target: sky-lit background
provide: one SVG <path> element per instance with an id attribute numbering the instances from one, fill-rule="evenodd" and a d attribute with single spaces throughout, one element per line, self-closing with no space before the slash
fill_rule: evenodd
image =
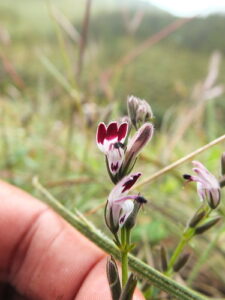
<path id="1" fill-rule="evenodd" d="M 197 14 L 204 15 L 209 14 L 214 12 L 218 12 L 225 13 L 225 0 L 205 0 L 201 1 L 191 0 L 187 1 L 173 0 L 144 0 L 156 6 L 166 10 L 173 14 L 180 16 L 192 16 Z"/>

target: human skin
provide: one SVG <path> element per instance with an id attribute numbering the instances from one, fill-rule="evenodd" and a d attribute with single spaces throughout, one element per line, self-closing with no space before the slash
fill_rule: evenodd
<path id="1" fill-rule="evenodd" d="M 111 300 L 110 293 L 106 277 L 105 269 L 106 261 L 106 254 L 77 231 L 73 228 L 47 206 L 43 203 L 21 190 L 4 182 L 0 181 L 0 299 L 5 300 L 70 300 L 74 299 L 79 300 Z M 136 291 L 133 300 L 142 300 L 144 299 L 140 292 Z"/>

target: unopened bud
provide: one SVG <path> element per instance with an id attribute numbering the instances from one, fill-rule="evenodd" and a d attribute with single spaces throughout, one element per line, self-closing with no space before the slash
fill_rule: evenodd
<path id="1" fill-rule="evenodd" d="M 224 175 L 225 175 L 225 153 L 224 151 L 221 157 L 221 174 Z"/>
<path id="2" fill-rule="evenodd" d="M 220 217 L 216 217 L 206 222 L 202 225 L 196 228 L 195 230 L 195 234 L 201 234 L 208 230 L 219 222 L 221 218 Z"/>
<path id="3" fill-rule="evenodd" d="M 190 253 L 184 253 L 184 254 L 180 256 L 176 262 L 173 267 L 174 272 L 178 272 L 179 271 L 184 267 L 188 260 L 190 256 Z"/>
<path id="4" fill-rule="evenodd" d="M 206 211 L 204 210 L 201 211 L 196 213 L 191 219 L 188 224 L 188 226 L 192 228 L 196 227 L 196 226 L 204 217 L 206 213 Z"/>
<path id="5" fill-rule="evenodd" d="M 166 272 L 168 268 L 168 264 L 167 253 L 166 248 L 162 245 L 161 244 L 160 253 L 161 263 L 161 267 L 163 272 Z"/>
<path id="6" fill-rule="evenodd" d="M 147 201 L 144 197 L 140 196 L 137 196 L 134 202 L 134 208 L 133 210 L 127 219 L 124 225 L 125 228 L 129 230 L 133 228 L 134 227 L 136 223 L 136 219 L 141 206 L 146 203 L 147 203 Z"/>
<path id="7" fill-rule="evenodd" d="M 119 300 L 132 300 L 134 292 L 135 289 L 137 284 L 137 279 L 136 277 L 132 272 L 131 275 L 130 275 L 128 280 L 120 296 Z"/>
<path id="8" fill-rule="evenodd" d="M 137 129 L 146 122 L 152 119 L 153 117 L 153 113 L 151 107 L 146 100 L 143 100 L 134 96 L 129 96 L 127 101 L 128 113 L 132 123 L 135 128 Z"/>
<path id="9" fill-rule="evenodd" d="M 131 170 L 136 160 L 137 156 L 145 145 L 150 141 L 153 135 L 154 129 L 153 125 L 150 123 L 145 123 L 136 133 L 128 143 L 127 148 L 125 155 L 122 172 L 124 174 L 128 174 Z"/>
<path id="10" fill-rule="evenodd" d="M 110 288 L 112 299 L 113 300 L 118 300 L 121 294 L 121 286 L 120 281 L 119 274 L 118 270 L 117 265 L 113 257 L 111 256 L 112 257 L 108 258 L 106 268 L 107 276 Z"/>
<path id="11" fill-rule="evenodd" d="M 143 100 L 139 100 L 139 105 L 136 114 L 136 123 L 142 125 L 142 123 L 146 122 L 152 119 L 153 118 L 153 114 L 152 110 L 150 106 L 147 102 L 148 101 Z"/>
<path id="12" fill-rule="evenodd" d="M 127 100 L 127 106 L 128 112 L 131 122 L 134 126 L 136 129 L 136 113 L 138 106 L 138 98 L 137 98 L 133 96 L 129 96 Z"/>

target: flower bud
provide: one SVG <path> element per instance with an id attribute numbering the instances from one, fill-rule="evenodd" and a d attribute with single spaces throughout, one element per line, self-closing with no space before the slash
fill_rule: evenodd
<path id="1" fill-rule="evenodd" d="M 190 253 L 183 253 L 185 254 L 181 255 L 175 263 L 173 267 L 174 272 L 178 272 L 179 271 L 184 267 L 188 260 L 190 256 Z"/>
<path id="2" fill-rule="evenodd" d="M 146 122 L 152 119 L 153 118 L 153 114 L 152 110 L 150 106 L 147 102 L 146 100 L 143 100 L 134 96 L 129 96 L 127 101 L 128 113 L 131 120 L 131 122 L 136 129 L 137 129 Z"/>
<path id="3" fill-rule="evenodd" d="M 136 277 L 132 272 L 131 275 L 130 275 L 126 284 L 123 290 L 119 299 L 120 300 L 132 300 L 135 288 L 137 284 L 137 279 Z"/>
<path id="4" fill-rule="evenodd" d="M 208 230 L 219 222 L 221 218 L 219 217 L 214 217 L 214 218 L 206 222 L 202 225 L 196 228 L 195 230 L 195 234 L 201 234 Z"/>
<path id="5" fill-rule="evenodd" d="M 125 155 L 124 163 L 122 169 L 122 173 L 124 174 L 128 174 L 132 169 L 136 161 L 138 155 L 142 149 L 151 139 L 153 135 L 154 129 L 152 124 L 150 123 L 145 123 L 136 133 L 128 143 L 127 148 Z"/>
<path id="6" fill-rule="evenodd" d="M 188 224 L 188 227 L 194 228 L 204 217 L 206 213 L 206 211 L 204 210 L 201 211 L 196 213 L 191 219 Z"/>
<path id="7" fill-rule="evenodd" d="M 163 272 L 166 272 L 168 268 L 168 264 L 167 253 L 166 248 L 162 245 L 161 244 L 160 252 L 161 264 L 161 268 Z"/>
<path id="8" fill-rule="evenodd" d="M 120 281 L 119 274 L 118 270 L 117 265 L 113 257 L 112 256 L 107 260 L 106 271 L 108 280 L 112 298 L 112 300 L 118 300 L 121 294 L 121 286 Z"/>
<path id="9" fill-rule="evenodd" d="M 138 106 L 138 98 L 137 98 L 133 96 L 129 96 L 127 100 L 127 108 L 128 112 L 131 122 L 134 126 L 136 129 L 136 113 Z"/>

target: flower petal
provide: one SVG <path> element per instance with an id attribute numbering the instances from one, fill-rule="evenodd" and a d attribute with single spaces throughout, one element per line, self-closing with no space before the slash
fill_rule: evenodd
<path id="1" fill-rule="evenodd" d="M 118 133 L 118 141 L 122 143 L 123 143 L 126 138 L 128 129 L 128 124 L 129 123 L 125 122 L 123 123 L 119 126 Z"/>
<path id="2" fill-rule="evenodd" d="M 111 122 L 108 126 L 107 128 L 106 139 L 109 140 L 118 139 L 118 123 L 116 122 Z"/>
<path id="3" fill-rule="evenodd" d="M 121 148 L 110 147 L 113 149 L 109 149 L 109 150 L 107 154 L 108 165 L 111 172 L 114 175 L 118 172 L 123 162 L 124 156 L 124 150 Z"/>
<path id="4" fill-rule="evenodd" d="M 132 200 L 127 200 L 121 204 L 122 211 L 119 221 L 119 226 L 122 227 L 125 223 L 127 219 L 132 212 L 134 208 L 134 204 Z"/>
<path id="5" fill-rule="evenodd" d="M 102 121 L 101 124 L 100 122 L 97 129 L 96 140 L 97 144 L 100 150 L 104 152 L 104 141 L 106 137 L 106 134 L 107 130 L 105 125 Z"/>
<path id="6" fill-rule="evenodd" d="M 141 174 L 139 171 L 138 173 L 134 173 L 126 176 L 121 180 L 117 183 L 110 193 L 108 199 L 109 202 L 112 203 L 126 195 L 129 191 L 129 190 L 135 183 L 141 175 Z"/>
<path id="7" fill-rule="evenodd" d="M 124 182 L 122 186 L 123 186 L 123 188 L 122 193 L 123 193 L 130 190 L 130 189 L 136 182 L 141 175 L 141 173 L 135 173 L 137 174 L 133 174 L 129 176 L 126 177 L 128 177 L 126 181 Z"/>

